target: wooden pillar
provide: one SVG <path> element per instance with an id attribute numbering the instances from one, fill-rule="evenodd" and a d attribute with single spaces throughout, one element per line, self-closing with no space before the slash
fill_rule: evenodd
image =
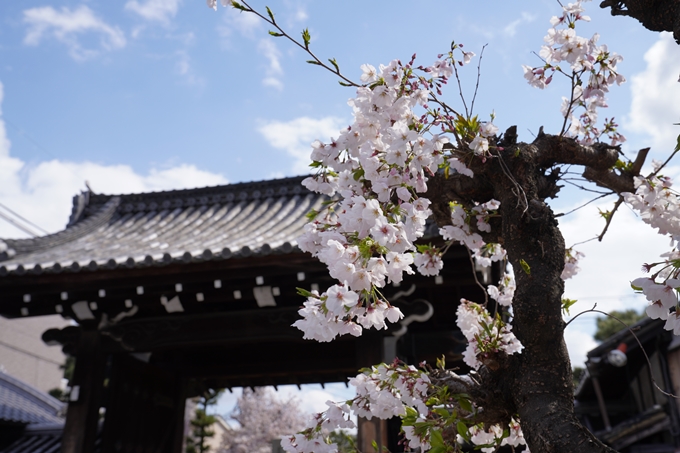
<path id="1" fill-rule="evenodd" d="M 109 385 L 107 389 L 107 413 L 102 435 L 102 453 L 121 453 L 133 452 L 156 453 L 182 453 L 184 413 L 186 394 L 185 380 L 174 372 L 137 359 L 125 353 L 112 354 L 111 361 Z"/>
<path id="2" fill-rule="evenodd" d="M 382 453 L 383 450 L 388 447 L 388 437 L 387 420 L 382 420 L 374 417 L 370 421 L 362 417 L 358 418 L 357 440 L 359 452 L 367 453 L 373 452 L 376 453 Z M 377 446 L 377 450 L 373 446 L 374 441 Z"/>
<path id="3" fill-rule="evenodd" d="M 379 453 L 383 452 L 383 447 L 387 448 L 388 444 L 387 429 L 387 421 L 374 418 L 367 420 L 362 417 L 358 418 L 357 441 L 359 451 L 366 453 L 374 452 Z M 374 330 L 370 330 L 363 333 L 357 340 L 357 369 L 379 364 L 384 361 L 383 334 Z M 377 444 L 378 449 L 374 450 L 373 441 Z"/>
<path id="4" fill-rule="evenodd" d="M 174 432 L 171 450 L 172 453 L 183 453 L 184 441 L 185 408 L 187 397 L 187 380 L 179 378 L 178 383 L 176 387 L 174 415 Z"/>
<path id="5" fill-rule="evenodd" d="M 98 428 L 99 414 L 102 397 L 105 366 L 105 357 L 101 350 L 99 331 L 81 331 L 75 355 L 76 360 L 73 378 L 71 384 L 71 392 L 62 441 L 62 453 L 93 453 Z"/>

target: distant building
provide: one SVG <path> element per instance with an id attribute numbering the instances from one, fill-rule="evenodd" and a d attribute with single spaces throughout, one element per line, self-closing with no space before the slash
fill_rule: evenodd
<path id="1" fill-rule="evenodd" d="M 600 439 L 618 451 L 625 453 L 674 453 L 680 451 L 680 399 L 672 395 L 680 395 L 680 338 L 663 329 L 664 321 L 646 318 L 632 326 L 631 330 L 624 329 L 612 336 L 587 354 L 586 370 L 575 392 L 577 417 Z"/>
<path id="2" fill-rule="evenodd" d="M 59 367 L 65 363 L 65 356 L 62 352 L 60 347 L 48 346 L 41 339 L 42 333 L 51 328 L 61 328 L 68 325 L 68 321 L 57 315 L 43 317 L 8 319 L 0 316 L 0 371 L 8 374 L 36 388 L 46 392 L 51 389 L 60 387 L 64 371 Z"/>
<path id="3" fill-rule="evenodd" d="M 29 452 L 33 453 L 52 452 L 59 451 L 64 423 L 64 410 L 66 405 L 47 394 L 5 373 L 0 372 L 0 453 Z"/>

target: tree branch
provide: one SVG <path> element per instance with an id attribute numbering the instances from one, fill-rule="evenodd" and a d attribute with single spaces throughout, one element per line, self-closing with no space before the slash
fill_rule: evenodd
<path id="1" fill-rule="evenodd" d="M 544 134 L 541 129 L 539 134 L 532 144 L 536 149 L 536 155 L 538 166 L 549 167 L 556 164 L 568 164 L 581 165 L 592 168 L 596 170 L 604 170 L 612 167 L 617 163 L 619 152 L 619 148 L 603 143 L 597 143 L 591 146 L 582 145 L 572 138 L 562 137 L 555 135 Z"/>

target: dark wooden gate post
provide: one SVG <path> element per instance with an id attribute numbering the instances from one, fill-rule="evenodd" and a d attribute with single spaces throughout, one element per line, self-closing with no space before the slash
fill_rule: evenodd
<path id="1" fill-rule="evenodd" d="M 185 382 L 178 373 L 135 358 L 126 353 L 112 354 L 109 385 L 107 389 L 107 413 L 102 435 L 102 453 L 133 452 L 158 453 L 181 453 L 183 440 L 186 391 Z"/>
<path id="2" fill-rule="evenodd" d="M 360 417 L 358 417 L 357 444 L 361 452 L 368 453 L 374 451 L 372 444 L 374 440 L 379 448 L 375 453 L 381 453 L 384 447 L 388 445 L 387 433 L 388 435 L 387 421 L 374 417 L 370 420 Z M 365 331 L 362 336 L 357 339 L 357 362 L 358 368 L 367 367 L 381 363 L 384 359 L 383 337 L 379 332 L 373 331 Z"/>
<path id="3" fill-rule="evenodd" d="M 71 399 L 68 405 L 66 420 L 62 441 L 62 453 L 93 453 L 97 434 L 99 411 L 102 397 L 105 363 L 105 357 L 101 350 L 100 335 L 98 331 L 82 331 L 76 347 L 76 360 L 74 374 L 71 384 Z"/>

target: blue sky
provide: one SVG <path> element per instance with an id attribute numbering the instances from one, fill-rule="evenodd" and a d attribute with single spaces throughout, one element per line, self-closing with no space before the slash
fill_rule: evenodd
<path id="1" fill-rule="evenodd" d="M 316 138 L 327 140 L 352 119 L 346 102 L 354 92 L 337 84 L 336 77 L 306 63 L 307 55 L 282 38 L 268 37 L 266 24 L 251 16 L 220 7 L 216 13 L 201 0 L 133 0 L 117 2 L 98 0 L 26 0 L 0 4 L 0 202 L 51 232 L 63 228 L 69 216 L 72 196 L 88 182 L 95 192 L 122 193 L 210 185 L 300 174 L 305 171 L 309 144 Z M 552 0 L 463 2 L 453 1 L 332 2 L 307 0 L 274 0 L 267 2 L 283 27 L 297 37 L 304 26 L 310 28 L 313 50 L 323 59 L 335 57 L 348 78 L 359 79 L 361 63 L 385 64 L 396 57 L 407 61 L 414 52 L 425 66 L 455 40 L 477 54 L 486 43 L 476 110 L 484 119 L 494 109 L 500 129 L 516 124 L 522 140 L 529 141 L 541 124 L 554 133 L 561 122 L 559 108 L 566 85 L 555 83 L 542 92 L 528 86 L 522 76 L 521 64 L 539 65 L 538 52 L 552 15 L 559 14 L 559 5 Z M 647 31 L 631 18 L 613 18 L 595 3 L 585 4 L 593 21 L 577 31 L 586 37 L 598 30 L 602 42 L 626 58 L 619 68 L 630 82 L 611 91 L 609 110 L 600 115 L 616 117 L 629 141 L 624 150 L 650 146 L 658 159 L 673 146 L 680 117 L 680 48 L 667 36 Z M 629 293 L 628 281 L 639 276 L 639 264 L 656 258 L 666 244 L 624 211 L 604 244 L 582 246 L 587 255 L 581 274 L 567 284 L 567 296 L 581 299 L 584 309 L 597 300 L 600 309 L 645 305 Z M 561 221 L 568 245 L 593 236 L 601 226 L 593 206 Z M 566 335 L 576 363 L 592 345 L 593 317 L 583 318 L 572 325 Z M 476 72 L 476 60 L 463 71 L 463 95 L 471 98 Z M 582 194 L 566 193 L 553 206 L 563 211 L 585 200 Z M 0 237 L 19 237 L 24 234 L 7 223 L 0 223 Z M 450 86 L 446 94 L 450 104 L 459 102 L 456 86 Z M 263 10 L 265 2 L 252 0 L 252 6 Z"/>

